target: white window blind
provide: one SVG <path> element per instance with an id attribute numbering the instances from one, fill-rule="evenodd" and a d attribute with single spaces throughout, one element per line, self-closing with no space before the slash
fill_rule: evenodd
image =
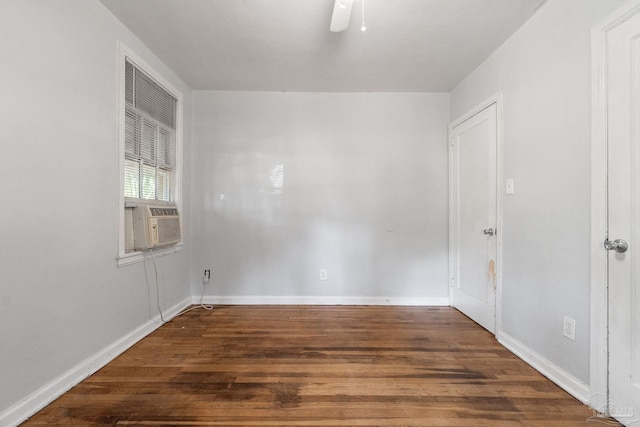
<path id="1" fill-rule="evenodd" d="M 124 171 L 124 197 L 166 201 L 175 201 L 175 195 L 176 119 L 177 100 L 151 77 L 127 60 L 125 64 L 125 148 Z"/>

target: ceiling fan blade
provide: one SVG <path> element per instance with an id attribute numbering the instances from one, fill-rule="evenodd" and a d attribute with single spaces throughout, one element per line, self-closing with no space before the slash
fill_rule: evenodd
<path id="1" fill-rule="evenodd" d="M 344 30 L 348 27 L 350 19 L 353 4 L 353 0 L 335 0 L 334 6 L 333 13 L 330 25 L 330 31 L 335 32 L 340 32 Z"/>

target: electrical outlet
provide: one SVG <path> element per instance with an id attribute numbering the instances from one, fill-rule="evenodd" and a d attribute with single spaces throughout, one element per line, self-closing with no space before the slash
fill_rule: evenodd
<path id="1" fill-rule="evenodd" d="M 203 279 L 203 284 L 205 284 L 209 282 L 210 278 L 210 269 L 206 269 L 204 270 Z"/>
<path id="2" fill-rule="evenodd" d="M 575 320 L 564 315 L 563 320 L 563 335 L 569 339 L 573 341 L 575 341 L 575 326 L 576 328 Z"/>
<path id="3" fill-rule="evenodd" d="M 326 281 L 327 279 L 327 269 L 320 269 L 320 280 L 322 281 Z"/>

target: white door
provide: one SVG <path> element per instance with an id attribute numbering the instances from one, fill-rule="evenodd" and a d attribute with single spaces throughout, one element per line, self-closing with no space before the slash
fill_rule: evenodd
<path id="1" fill-rule="evenodd" d="M 496 260 L 497 250 L 497 219 L 497 108 L 494 103 L 451 128 L 450 143 L 450 254 L 451 304 L 489 331 L 495 333 L 495 321 L 497 270 Z"/>
<path id="2" fill-rule="evenodd" d="M 608 243 L 609 329 L 609 410 L 611 415 L 628 425 L 640 421 L 640 289 L 638 275 L 640 271 L 640 245 L 638 232 L 640 225 L 640 89 L 640 15 L 636 14 L 607 33 L 607 98 L 608 202 Z M 625 252 L 625 243 L 629 246 Z"/>

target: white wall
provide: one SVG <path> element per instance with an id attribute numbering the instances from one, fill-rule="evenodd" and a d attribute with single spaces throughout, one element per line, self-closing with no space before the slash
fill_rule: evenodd
<path id="1" fill-rule="evenodd" d="M 311 301 L 347 302 L 384 301 L 388 298 L 397 303 L 447 302 L 447 157 L 446 136 L 448 116 L 448 94 L 341 94 L 209 92 L 195 91 L 194 95 L 193 170 L 193 237 L 192 278 L 194 295 L 200 295 L 202 270 L 213 268 L 213 277 L 205 291 L 208 296 L 228 297 L 209 301 Z M 319 281 L 320 268 L 328 269 L 328 281 Z"/>
<path id="2" fill-rule="evenodd" d="M 451 119 L 455 118 L 501 89 L 504 93 L 504 178 L 515 178 L 515 194 L 504 197 L 504 252 L 502 326 L 503 331 L 585 383 L 589 383 L 589 336 L 590 308 L 589 271 L 590 254 L 590 29 L 599 21 L 623 4 L 625 0 L 550 0 L 519 31 L 451 92 Z M 576 320 L 576 342 L 562 337 L 562 321 L 564 314 Z"/>
<path id="3" fill-rule="evenodd" d="M 146 323 L 156 315 L 154 289 L 148 290 L 143 264 L 116 268 L 118 225 L 118 131 L 117 124 L 118 40 L 122 40 L 185 94 L 185 128 L 190 129 L 191 94 L 189 89 L 159 61 L 97 1 L 77 0 L 12 0 L 3 2 L 0 17 L 0 51 L 3 59 L 0 69 L 0 236 L 0 421 L 7 409 L 92 355 Z M 190 296 L 188 277 L 189 241 L 181 253 L 158 258 L 162 303 L 166 309 L 184 301 Z M 189 196 L 186 192 L 184 225 L 189 225 Z M 190 140 L 188 132 L 185 139 L 185 158 L 190 159 Z M 185 163 L 185 188 L 190 188 L 189 165 Z M 149 263 L 150 281 L 154 271 Z"/>

